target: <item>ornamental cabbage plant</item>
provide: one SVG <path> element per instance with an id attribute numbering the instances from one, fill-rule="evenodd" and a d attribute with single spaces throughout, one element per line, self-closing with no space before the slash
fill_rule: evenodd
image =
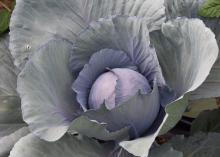
<path id="1" fill-rule="evenodd" d="M 10 88 L 15 94 L 19 104 L 21 99 L 22 120 L 27 124 L 31 134 L 21 119 L 22 131 L 13 133 L 16 139 L 7 145 L 6 153 L 13 147 L 10 153 L 10 157 L 36 157 L 40 156 L 57 157 L 61 156 L 70 157 L 74 156 L 81 157 L 114 157 L 118 156 L 123 157 L 136 156 L 147 157 L 150 148 L 158 134 L 166 132 L 174 126 L 187 106 L 188 97 L 205 81 L 218 56 L 218 45 L 213 32 L 204 23 L 201 19 L 182 16 L 169 18 L 167 10 L 170 4 L 160 0 L 65 0 L 61 1 L 55 0 L 17 0 L 10 24 L 10 41 L 9 46 L 11 53 L 6 61 L 1 63 L 3 69 L 0 75 L 16 70 L 12 75 L 3 80 L 0 92 Z M 2 50 L 3 57 L 10 51 Z M 6 92 L 5 98 L 11 94 Z M 2 85 L 8 83 L 6 87 Z"/>

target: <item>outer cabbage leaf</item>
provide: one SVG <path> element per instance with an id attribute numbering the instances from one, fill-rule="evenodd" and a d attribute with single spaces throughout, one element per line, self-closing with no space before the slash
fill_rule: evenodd
<path id="1" fill-rule="evenodd" d="M 8 48 L 9 40 L 9 39 L 8 35 L 3 35 L 0 39 L 0 89 L 0 124 L 9 123 L 21 123 L 22 121 L 20 106 L 20 100 L 16 91 L 17 83 L 17 76 L 18 72 L 19 72 L 15 66 L 14 66 L 12 57 Z"/>
<path id="2" fill-rule="evenodd" d="M 165 1 L 166 11 L 166 15 L 168 19 L 173 19 L 177 17 L 181 17 L 183 16 L 191 18 L 200 18 L 206 25 L 208 27 L 215 33 L 216 41 L 217 39 L 218 46 L 220 46 L 220 22 L 219 18 L 215 18 L 209 19 L 211 18 L 205 18 L 198 15 L 199 10 L 206 1 L 204 0 L 177 0 L 179 1 L 173 0 L 167 0 Z M 209 75 L 206 80 L 199 88 L 192 92 L 190 99 L 196 99 L 205 98 L 216 97 L 220 96 L 220 74 L 220 57 L 218 57 L 218 59 L 214 65 Z"/>
<path id="3" fill-rule="evenodd" d="M 174 137 L 166 144 L 164 145 L 171 145 L 174 149 L 178 151 L 183 152 L 183 157 L 217 157 L 219 156 L 220 146 L 220 134 L 218 133 L 212 133 L 206 134 L 202 133 L 198 133 L 193 136 L 186 138 L 183 136 L 179 135 Z M 164 147 L 163 145 L 162 147 Z"/>
<path id="4" fill-rule="evenodd" d="M 178 151 L 174 149 L 173 148 L 171 145 L 163 145 L 159 147 L 156 147 L 152 148 L 148 157 L 183 157 L 183 153 Z"/>
<path id="5" fill-rule="evenodd" d="M 207 77 L 211 69 L 217 58 L 218 54 L 218 46 L 214 35 L 211 30 L 207 28 L 201 20 L 197 19 L 177 18 L 179 19 L 172 20 L 162 25 L 162 34 L 159 32 L 152 33 L 152 42 L 156 49 L 157 55 L 162 69 L 163 75 L 167 83 L 176 93 L 177 97 L 181 97 L 185 93 L 192 91 L 199 87 Z"/>
<path id="6" fill-rule="evenodd" d="M 169 21 L 162 26 L 162 33 L 158 31 L 151 34 L 152 44 L 155 46 L 158 58 L 162 69 L 163 75 L 168 84 L 177 94 L 176 96 L 181 98 L 185 93 L 192 91 L 199 87 L 201 85 L 208 75 L 212 66 L 217 58 L 218 52 L 218 47 L 213 33 L 206 27 L 202 21 L 198 19 L 193 19 L 179 18 L 174 20 Z M 185 103 L 179 111 L 183 112 L 187 105 L 187 101 L 180 100 L 166 106 L 166 111 L 170 111 L 169 115 L 175 115 L 177 110 L 172 110 L 173 107 L 181 103 L 181 101 Z M 170 125 L 168 120 L 166 126 L 173 126 L 177 123 L 181 116 L 178 116 L 172 120 Z M 169 127 L 163 129 L 165 130 L 169 129 Z"/>
<path id="7" fill-rule="evenodd" d="M 143 137 L 128 141 L 123 141 L 120 143 L 120 147 L 121 146 L 130 153 L 134 155 L 135 156 L 139 156 L 144 157 L 148 156 L 148 154 L 152 144 L 154 141 L 156 137 L 159 133 L 160 130 L 166 121 L 166 120 L 168 116 L 169 115 L 165 114 L 163 110 L 161 110 L 155 122 Z"/>
<path id="8" fill-rule="evenodd" d="M 60 141 L 52 142 L 46 142 L 31 134 L 29 134 L 16 143 L 12 151 L 11 152 L 9 157 L 37 157 L 41 156 L 48 157 L 59 157 L 63 156 L 68 157 L 101 157 L 108 156 L 111 152 L 110 153 L 111 150 L 109 146 L 102 145 L 95 141 L 95 140 L 80 136 L 74 136 L 66 135 L 59 140 Z"/>
<path id="9" fill-rule="evenodd" d="M 20 123 L 22 124 L 0 124 L 0 138 L 8 135 L 25 126 L 27 125 L 24 123 Z"/>
<path id="10" fill-rule="evenodd" d="M 157 58 L 154 48 L 150 47 L 149 34 L 146 22 L 142 18 L 123 16 L 113 16 L 115 17 L 104 19 L 100 19 L 99 21 L 91 23 L 87 29 L 80 34 L 77 38 L 75 43 L 74 50 L 71 55 L 70 65 L 73 72 L 75 73 L 81 71 L 86 63 L 88 63 L 91 56 L 95 53 L 103 49 L 110 49 L 122 51 L 127 55 L 133 64 L 137 66 L 139 71 L 142 75 L 146 77 L 150 84 L 153 86 L 154 79 L 157 79 L 157 84 L 160 86 L 164 86 L 165 84 L 159 64 Z"/>
<path id="11" fill-rule="evenodd" d="M 18 91 L 21 97 L 22 101 L 22 113 L 24 121 L 28 124 L 30 129 L 34 134 L 39 136 L 43 139 L 50 141 L 54 141 L 58 139 L 65 134 L 72 120 L 81 112 L 79 104 L 75 100 L 76 97 L 71 88 L 71 85 L 74 79 L 69 69 L 68 63 L 71 49 L 72 51 L 72 45 L 68 42 L 64 40 L 52 40 L 39 50 L 32 58 L 27 64 L 23 70 L 19 75 L 18 80 Z"/>
<path id="12" fill-rule="evenodd" d="M 77 35 L 84 29 L 88 26 L 91 21 L 95 21 L 101 18 L 105 18 L 114 15 L 127 15 L 132 16 L 143 17 L 147 23 L 150 30 L 154 30 L 159 29 L 164 20 L 164 8 L 163 1 L 159 0 L 98 0 L 66 0 L 65 2 L 58 0 L 18 0 L 14 11 L 12 15 L 10 26 L 10 36 L 11 34 L 10 43 L 10 48 L 15 59 L 15 63 L 18 67 L 22 68 L 27 59 L 39 48 L 45 43 L 52 38 L 54 38 L 54 36 L 69 40 L 70 41 L 74 41 Z"/>
<path id="13" fill-rule="evenodd" d="M 8 46 L 9 40 L 8 35 L 3 35 L 0 39 L 0 156 L 7 156 L 9 153 L 14 144 L 22 137 L 28 133 L 27 128 L 21 128 L 25 126 L 23 122 L 21 115 L 20 103 L 20 99 L 16 91 L 17 83 L 17 79 L 18 69 L 14 66 L 12 57 L 9 51 Z"/>
<path id="14" fill-rule="evenodd" d="M 20 140 L 20 138 L 24 137 L 25 136 L 29 133 L 29 129 L 27 127 L 23 127 L 19 129 L 18 128 L 17 126 L 15 127 L 10 126 L 10 129 L 6 130 L 8 131 L 7 134 L 9 134 L 2 137 L 0 137 L 0 155 L 1 157 L 5 157 L 9 155 L 9 153 L 13 147 L 16 142 Z M 15 128 L 18 129 L 18 130 L 12 133 L 10 133 L 11 131 L 15 129 Z M 0 130 L 0 134 L 2 133 Z"/>
<path id="15" fill-rule="evenodd" d="M 191 128 L 191 134 L 195 134 L 199 132 L 205 132 L 203 133 L 214 132 L 218 132 L 219 134 L 220 130 L 220 109 L 216 109 L 212 110 L 208 110 L 201 112 L 197 118 L 193 121 Z"/>

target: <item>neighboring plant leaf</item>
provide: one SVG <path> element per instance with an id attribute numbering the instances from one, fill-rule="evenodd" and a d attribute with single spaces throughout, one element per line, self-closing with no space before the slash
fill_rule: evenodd
<path id="1" fill-rule="evenodd" d="M 185 138 L 185 137 L 181 135 L 173 137 L 168 143 L 164 145 L 171 145 L 174 149 L 178 151 L 183 152 L 183 157 L 219 157 L 220 149 L 220 134 L 218 133 L 211 133 L 207 134 L 203 133 L 199 133 L 195 135 L 188 138 Z"/>
<path id="2" fill-rule="evenodd" d="M 4 1 L 0 1 L 0 34 L 4 32 L 8 29 L 10 20 L 10 16 L 11 16 L 12 9 L 15 3 L 14 0 L 2 0 Z"/>
<path id="3" fill-rule="evenodd" d="M 156 147 L 151 150 L 149 154 L 149 157 L 183 157 L 183 153 L 176 150 L 174 150 L 172 146 L 167 144 L 168 145 L 163 145 L 159 147 Z"/>
<path id="4" fill-rule="evenodd" d="M 8 10 L 3 10 L 1 11 L 0 12 L 0 34 L 4 32 L 8 29 L 10 16 L 10 12 L 6 11 Z"/>
<path id="5" fill-rule="evenodd" d="M 201 113 L 199 115 L 194 121 L 192 124 L 191 131 L 192 134 L 194 134 L 198 132 L 206 132 L 204 133 L 213 132 L 219 132 L 220 134 L 220 109 L 213 109 L 215 110 L 210 110 L 204 111 Z"/>
<path id="6" fill-rule="evenodd" d="M 168 113 L 168 117 L 165 123 L 160 131 L 160 135 L 165 133 L 167 132 L 175 126 L 181 118 L 186 109 L 188 105 L 188 95 L 185 95 L 183 98 L 168 105 L 165 110 L 166 110 L 166 113 Z"/>
<path id="7" fill-rule="evenodd" d="M 184 114 L 185 117 L 193 118 L 197 118 L 200 113 L 206 110 L 210 110 L 218 108 L 217 103 L 216 105 L 216 100 L 213 98 L 209 98 L 211 99 L 206 99 L 190 100 L 189 102 L 189 106 L 187 108 L 186 112 Z"/>
<path id="8" fill-rule="evenodd" d="M 200 7 L 198 14 L 199 12 L 199 15 L 204 17 L 219 18 L 220 16 L 220 1 L 218 0 L 207 0 L 201 8 Z"/>

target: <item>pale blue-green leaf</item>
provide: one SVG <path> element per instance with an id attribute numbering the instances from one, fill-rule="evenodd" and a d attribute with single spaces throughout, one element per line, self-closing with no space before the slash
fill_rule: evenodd
<path id="1" fill-rule="evenodd" d="M 135 139 L 130 141 L 126 141 L 120 142 L 120 146 L 121 146 L 130 153 L 134 155 L 134 156 L 147 157 L 149 153 L 150 148 L 159 132 L 166 120 L 168 115 L 163 112 L 165 111 L 162 111 L 153 125 L 151 127 L 145 136 L 140 138 Z"/>
<path id="2" fill-rule="evenodd" d="M 69 69 L 68 64 L 71 49 L 72 45 L 64 40 L 52 40 L 40 49 L 32 58 L 27 64 L 23 70 L 19 75 L 18 80 L 18 86 L 17 90 L 21 97 L 22 105 L 22 112 L 24 121 L 28 124 L 30 129 L 34 134 L 39 136 L 44 139 L 50 141 L 54 141 L 62 137 L 68 129 L 69 125 L 73 119 L 77 116 L 79 111 L 80 111 L 78 103 L 76 101 L 76 97 L 71 88 L 71 85 L 73 81 L 73 77 Z"/>
<path id="3" fill-rule="evenodd" d="M 28 134 L 29 134 L 29 130 L 27 127 L 23 127 L 19 129 L 14 132 L 11 132 L 13 130 L 8 130 L 8 131 L 12 133 L 7 133 L 9 134 L 2 137 L 0 137 L 0 157 L 6 157 L 10 154 L 9 153 L 14 146 L 16 142 L 20 140 L 20 139 Z M 0 133 L 1 135 L 1 130 Z M 12 129 L 12 125 L 11 128 Z"/>
<path id="4" fill-rule="evenodd" d="M 218 133 L 209 133 L 207 134 L 203 133 L 199 133 L 192 136 L 186 138 L 183 136 L 179 135 L 174 137 L 166 144 L 164 145 L 172 145 L 173 148 L 178 151 L 183 152 L 183 157 L 219 157 L 220 149 L 220 134 Z"/>
<path id="5" fill-rule="evenodd" d="M 173 148 L 171 145 L 164 145 L 157 147 L 153 147 L 151 151 L 150 152 L 148 157 L 183 157 L 183 153 L 174 149 Z"/>
<path id="6" fill-rule="evenodd" d="M 106 141 L 114 140 L 117 141 L 125 140 L 129 138 L 129 129 L 131 128 L 127 127 L 123 128 L 114 132 L 111 132 L 106 129 L 107 124 L 105 123 L 100 123 L 94 120 L 90 120 L 89 118 L 85 116 L 81 116 L 73 121 L 70 125 L 68 132 L 70 133 L 74 133 L 76 132 L 87 136 L 93 138 L 100 139 Z"/>
<path id="7" fill-rule="evenodd" d="M 179 1 L 173 0 L 166 0 L 165 3 L 166 11 L 166 15 L 168 19 L 174 19 L 174 18 L 183 16 L 191 18 L 200 18 L 206 25 L 208 27 L 215 33 L 215 37 L 219 47 L 220 45 L 220 22 L 219 18 L 215 18 L 209 19 L 211 18 L 205 18 L 198 15 L 199 8 L 207 1 L 205 0 L 177 0 Z M 216 97 L 220 96 L 220 74 L 219 76 L 220 70 L 220 54 L 218 58 L 218 59 L 214 65 L 209 75 L 206 80 L 199 88 L 192 92 L 190 99 L 196 99 L 205 98 Z"/>
<path id="8" fill-rule="evenodd" d="M 159 32 L 153 32 L 151 35 L 152 42 L 156 48 L 160 64 L 165 78 L 167 82 L 177 94 L 177 97 L 180 97 L 184 94 L 197 88 L 206 78 L 217 57 L 218 53 L 218 47 L 213 34 L 201 21 L 197 19 L 192 19 L 180 18 L 175 20 L 167 22 L 162 27 L 163 33 Z M 188 97 L 183 99 L 167 105 L 166 110 L 169 114 L 170 111 L 170 119 L 165 123 L 164 127 L 161 131 L 161 133 L 164 133 L 173 127 L 180 119 L 188 104 Z"/>
<path id="9" fill-rule="evenodd" d="M 27 125 L 24 123 L 19 123 L 17 124 L 0 124 L 0 138 L 4 136 L 6 136 L 10 134 L 23 127 Z"/>
<path id="10" fill-rule="evenodd" d="M 32 53 L 46 42 L 55 36 L 61 37 L 70 41 L 74 41 L 76 36 L 84 29 L 88 26 L 91 21 L 95 21 L 101 18 L 105 18 L 114 15 L 127 15 L 132 16 L 143 17 L 147 23 L 150 30 L 160 29 L 161 25 L 165 19 L 164 16 L 165 9 L 163 3 L 163 1 L 159 0 L 79 0 L 66 0 L 65 2 L 58 0 L 18 0 L 15 8 L 13 12 L 10 25 L 10 29 L 11 41 L 10 48 L 15 59 L 15 64 L 21 68 Z"/>
<path id="11" fill-rule="evenodd" d="M 215 33 L 215 36 L 218 44 L 220 47 L 220 28 L 219 30 L 220 24 L 220 19 L 218 18 L 207 18 L 199 16 L 198 13 L 200 7 L 208 0 L 177 0 L 179 1 L 173 0 L 165 0 L 166 14 L 167 19 L 170 20 L 179 17 L 198 18 L 202 20 L 206 25 L 208 27 Z"/>
<path id="12" fill-rule="evenodd" d="M 46 142 L 31 134 L 29 134 L 16 143 L 14 147 L 10 153 L 10 157 L 37 157 L 41 156 L 48 157 L 62 157 L 60 156 L 67 157 L 107 157 L 110 153 L 111 149 L 110 149 L 103 144 L 100 144 L 96 141 L 95 140 L 80 136 L 76 136 L 66 135 L 64 136 L 59 140 L 55 142 Z"/>
<path id="13" fill-rule="evenodd" d="M 206 98 L 219 97 L 220 95 L 220 54 L 218 58 L 218 59 L 215 63 L 211 70 L 211 71 L 206 80 L 200 87 L 191 93 L 190 99 L 193 100 L 197 99 Z M 220 45 L 220 40 L 219 42 L 219 47 Z M 220 35 L 219 36 L 220 38 Z"/>
<path id="14" fill-rule="evenodd" d="M 201 112 L 198 116 L 193 122 L 191 128 L 191 134 L 194 134 L 198 132 L 202 132 L 206 133 L 211 132 L 216 132 L 220 133 L 220 109 L 215 109 L 213 110 L 208 110 Z"/>
<path id="15" fill-rule="evenodd" d="M 197 88 L 204 82 L 217 58 L 218 54 L 218 46 L 214 35 L 210 29 L 206 27 L 204 23 L 200 19 L 195 19 L 179 18 L 174 20 L 169 21 L 162 26 L 162 33 L 156 32 L 152 34 L 152 42 L 156 49 L 157 55 L 166 81 L 171 88 L 177 93 L 177 97 L 181 97 L 185 93 L 195 90 Z"/>
<path id="16" fill-rule="evenodd" d="M 18 72 L 19 72 L 15 66 L 14 66 L 12 57 L 8 48 L 9 40 L 9 36 L 6 34 L 0 37 L 0 124 L 9 123 L 18 123 L 22 122 L 21 112 L 20 105 L 20 99 L 16 91 L 17 81 L 17 76 Z"/>
<path id="17" fill-rule="evenodd" d="M 158 79 L 157 80 L 158 85 L 162 86 L 165 84 L 157 58 L 154 48 L 150 48 L 149 34 L 148 36 L 149 31 L 144 20 L 136 17 L 120 16 L 115 16 L 108 19 L 100 19 L 99 21 L 91 23 L 88 28 L 79 35 L 76 40 L 74 48 L 74 52 L 71 55 L 70 65 L 73 72 L 79 72 L 89 60 L 92 55 L 102 49 L 113 49 L 122 51 L 127 54 L 133 64 L 137 66 L 139 70 L 148 80 L 152 86 L 154 78 Z"/>
<path id="18" fill-rule="evenodd" d="M 174 19 L 178 17 L 184 17 L 193 18 L 198 17 L 198 10 L 202 4 L 205 0 L 177 0 L 179 1 L 173 0 L 165 0 L 164 4 L 165 6 L 166 14 L 166 18 L 169 20 Z"/>

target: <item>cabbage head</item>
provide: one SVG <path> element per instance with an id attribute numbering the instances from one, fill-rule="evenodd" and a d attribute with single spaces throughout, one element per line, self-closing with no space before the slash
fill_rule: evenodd
<path id="1" fill-rule="evenodd" d="M 37 157 L 41 156 L 52 157 L 105 157 L 128 157 L 137 156 L 146 157 L 157 135 L 164 133 L 173 127 L 181 117 L 187 106 L 188 99 L 194 98 L 196 94 L 192 94 L 207 78 L 218 56 L 219 48 L 213 31 L 198 17 L 173 14 L 171 9 L 182 9 L 176 1 L 146 0 L 17 0 L 15 9 L 13 12 L 10 24 L 10 39 L 9 46 L 12 56 L 8 57 L 14 61 L 15 66 L 11 63 L 0 63 L 6 65 L 10 65 L 14 68 L 3 67 L 6 72 L 0 71 L 1 75 L 13 69 L 17 70 L 13 78 L 17 88 L 17 96 L 21 103 L 22 117 L 31 133 L 26 133 L 10 144 L 10 149 L 14 146 L 9 157 Z M 12 77 L 8 76 L 6 82 Z M 5 53 L 4 49 L 0 54 Z"/>

